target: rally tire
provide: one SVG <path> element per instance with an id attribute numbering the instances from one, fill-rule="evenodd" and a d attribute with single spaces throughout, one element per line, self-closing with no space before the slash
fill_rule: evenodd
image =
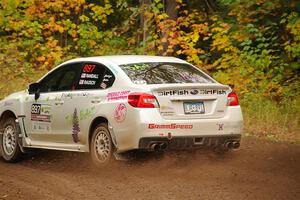
<path id="1" fill-rule="evenodd" d="M 16 162 L 20 160 L 23 154 L 18 143 L 19 130 L 16 123 L 14 118 L 8 118 L 4 123 L 3 134 L 0 135 L 0 146 L 2 158 L 4 159 L 4 161 L 12 163 Z"/>
<path id="2" fill-rule="evenodd" d="M 95 165 L 100 168 L 107 166 L 108 164 L 112 162 L 113 158 L 113 154 L 114 148 L 110 134 L 107 124 L 103 123 L 101 123 L 94 129 L 90 145 L 90 152 L 92 160 Z"/>

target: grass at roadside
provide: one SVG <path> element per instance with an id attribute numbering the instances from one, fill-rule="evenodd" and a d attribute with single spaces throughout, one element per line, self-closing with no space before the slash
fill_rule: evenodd
<path id="1" fill-rule="evenodd" d="M 255 98 L 253 97 L 243 98 L 240 99 L 243 111 L 245 132 L 245 135 L 253 136 L 257 137 L 271 140 L 276 141 L 284 141 L 291 142 L 300 143 L 300 99 L 291 100 L 287 101 L 283 101 L 279 103 L 275 102 L 263 97 L 257 97 Z"/>

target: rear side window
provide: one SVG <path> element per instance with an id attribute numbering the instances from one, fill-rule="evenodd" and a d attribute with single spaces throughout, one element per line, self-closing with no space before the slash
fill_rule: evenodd
<path id="1" fill-rule="evenodd" d="M 154 84 L 175 83 L 213 83 L 213 81 L 205 74 L 193 67 L 187 64 L 177 63 L 137 63 L 135 64 L 129 64 L 120 66 L 134 83 L 147 84 Z"/>
<path id="2" fill-rule="evenodd" d="M 112 86 L 113 82 L 114 82 L 115 78 L 111 71 L 106 67 L 97 63 L 84 63 L 82 66 L 81 73 L 80 73 L 76 89 L 80 90 L 97 89 L 104 89 Z"/>

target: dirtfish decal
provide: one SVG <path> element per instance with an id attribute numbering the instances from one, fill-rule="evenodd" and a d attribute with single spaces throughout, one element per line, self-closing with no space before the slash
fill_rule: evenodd
<path id="1" fill-rule="evenodd" d="M 203 94 L 207 95 L 211 95 L 215 94 L 220 95 L 226 95 L 226 90 L 212 89 L 195 89 L 191 90 L 171 90 L 159 91 L 158 94 L 160 96 L 169 96 L 186 95 L 203 95 Z"/>

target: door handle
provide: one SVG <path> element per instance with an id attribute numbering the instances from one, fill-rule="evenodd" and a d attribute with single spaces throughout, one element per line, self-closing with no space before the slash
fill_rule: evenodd
<path id="1" fill-rule="evenodd" d="M 55 105 L 63 105 L 64 103 L 64 101 L 55 101 Z"/>

